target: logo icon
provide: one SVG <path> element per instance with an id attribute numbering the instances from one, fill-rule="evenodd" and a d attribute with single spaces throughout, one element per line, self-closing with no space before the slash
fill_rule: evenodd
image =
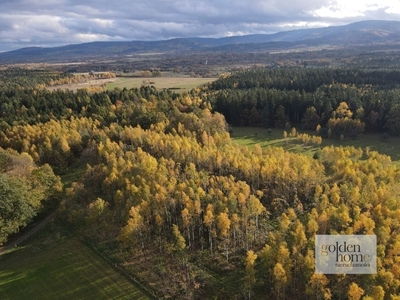
<path id="1" fill-rule="evenodd" d="M 322 274 L 375 274 L 377 269 L 376 264 L 376 235 L 316 235 L 315 244 L 315 272 Z"/>

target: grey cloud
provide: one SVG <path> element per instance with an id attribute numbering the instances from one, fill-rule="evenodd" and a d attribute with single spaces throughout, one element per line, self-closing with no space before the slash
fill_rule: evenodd
<path id="1" fill-rule="evenodd" d="M 0 0 L 0 52 L 26 46 L 52 46 L 90 41 L 95 39 L 110 40 L 149 40 L 199 36 L 206 37 L 218 37 L 233 34 L 269 33 L 312 26 L 319 24 L 339 25 L 360 20 L 359 18 L 323 18 L 315 16 L 311 12 L 324 6 L 328 6 L 331 0 L 255 0 L 251 1 L 237 0 L 149 0 L 133 2 L 129 0 L 91 0 L 87 1 L 77 0 Z M 384 9 L 365 12 L 364 19 L 387 19 L 394 16 L 388 16 Z"/>

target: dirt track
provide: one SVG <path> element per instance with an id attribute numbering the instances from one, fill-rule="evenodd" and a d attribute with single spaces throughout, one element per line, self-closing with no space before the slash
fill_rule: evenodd
<path id="1" fill-rule="evenodd" d="M 0 248 L 0 255 L 4 254 L 4 253 L 13 248 L 18 246 L 19 244 L 27 239 L 38 231 L 55 218 L 56 214 L 57 214 L 57 210 L 56 210 L 41 221 L 33 227 L 33 228 L 19 236 L 15 237 L 15 239 L 13 239 L 7 242 L 2 246 Z"/>

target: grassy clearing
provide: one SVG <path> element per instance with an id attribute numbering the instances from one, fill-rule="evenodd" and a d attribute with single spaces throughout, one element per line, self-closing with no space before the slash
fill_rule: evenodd
<path id="1" fill-rule="evenodd" d="M 64 188 L 66 188 L 70 187 L 72 183 L 79 180 L 86 170 L 86 165 L 82 163 L 77 163 L 70 167 L 66 170 L 65 169 L 61 175 L 60 173 L 61 180 L 63 184 Z"/>
<path id="2" fill-rule="evenodd" d="M 152 299 L 134 285 L 127 279 L 108 265 L 103 259 L 99 257 L 77 239 L 70 236 L 60 228 L 57 224 L 51 223 L 23 246 L 16 248 L 9 252 L 0 256 L 0 299 L 27 299 L 31 300 L 36 299 L 44 300 L 49 299 L 125 299 Z"/>
<path id="3" fill-rule="evenodd" d="M 231 136 L 232 139 L 235 143 L 252 147 L 256 144 L 258 144 L 262 147 L 275 146 L 281 147 L 287 150 L 308 155 L 313 155 L 315 151 L 326 146 L 352 146 L 356 148 L 360 148 L 364 150 L 369 147 L 371 151 L 375 151 L 390 156 L 396 163 L 400 164 L 400 138 L 396 137 L 392 137 L 387 140 L 382 140 L 379 134 L 362 134 L 355 138 L 346 138 L 342 141 L 337 138 L 324 138 L 320 146 L 303 145 L 294 138 L 283 139 L 283 129 L 273 129 L 268 132 L 267 128 L 249 127 L 234 127 Z M 315 135 L 315 131 L 299 131 L 299 133 L 306 133 L 310 135 Z"/>
<path id="4" fill-rule="evenodd" d="M 213 271 L 209 269 L 205 269 L 206 273 L 213 278 L 212 283 L 213 281 L 213 286 L 211 291 L 208 291 L 207 298 L 211 299 L 217 294 L 221 299 L 225 298 L 229 298 L 231 296 L 235 294 L 238 298 L 241 293 L 242 286 L 243 284 L 241 280 L 243 274 L 238 274 L 238 272 L 234 272 L 218 273 Z"/>
<path id="5" fill-rule="evenodd" d="M 216 80 L 218 78 L 209 78 L 185 77 L 153 77 L 149 78 L 137 77 L 119 77 L 113 82 L 108 84 L 107 87 L 108 90 L 112 90 L 115 88 L 126 88 L 128 89 L 133 88 L 137 88 L 141 87 L 144 83 L 155 86 L 158 89 L 167 89 L 167 88 L 176 90 L 177 92 L 188 91 L 192 89 Z"/>

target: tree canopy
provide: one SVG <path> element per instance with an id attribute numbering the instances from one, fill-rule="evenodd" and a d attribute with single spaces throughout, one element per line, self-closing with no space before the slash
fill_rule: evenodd
<path id="1" fill-rule="evenodd" d="M 31 219 L 45 200 L 56 196 L 61 183 L 52 170 L 62 173 L 75 164 L 85 165 L 86 169 L 77 181 L 67 188 L 61 205 L 62 219 L 83 238 L 91 241 L 121 265 L 157 290 L 160 297 L 189 299 L 213 296 L 225 299 L 251 297 L 311 299 L 361 299 L 394 299 L 400 294 L 399 249 L 399 225 L 400 169 L 389 157 L 370 150 L 351 147 L 324 147 L 313 157 L 273 147 L 261 148 L 258 144 L 251 148 L 234 144 L 230 138 L 226 121 L 252 125 L 263 122 L 269 126 L 286 126 L 286 122 L 302 123 L 306 126 L 328 126 L 333 135 L 357 134 L 365 130 L 395 129 L 398 72 L 394 71 L 343 70 L 257 69 L 222 78 L 206 88 L 180 94 L 148 87 L 93 93 L 83 90 L 77 92 L 44 90 L 36 87 L 5 89 L 1 91 L 2 103 L 0 146 L 7 150 L 0 150 L 0 243 Z M 376 234 L 378 242 L 378 273 L 364 277 L 314 274 L 314 243 L 316 234 Z M 234 281 L 221 290 L 218 279 L 224 276 Z M 321 137 L 314 143 L 321 144 Z M 305 140 L 311 137 L 299 136 Z"/>

